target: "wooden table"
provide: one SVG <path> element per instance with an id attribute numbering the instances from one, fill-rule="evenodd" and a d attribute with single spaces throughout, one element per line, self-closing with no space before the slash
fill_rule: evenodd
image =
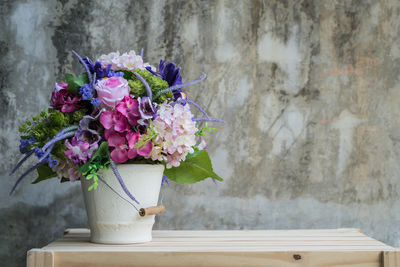
<path id="1" fill-rule="evenodd" d="M 380 266 L 391 267 L 400 266 L 400 251 L 365 235 L 357 229 L 307 230 L 266 230 L 204 231 L 153 231 L 153 241 L 148 243 L 125 245 L 106 245 L 89 243 L 89 229 L 71 229 L 66 231 L 65 236 L 40 249 L 33 249 L 28 252 L 27 267 L 78 266 L 92 267 L 113 266 L 263 266 L 267 267 L 294 266 L 341 266 L 376 267 Z"/>

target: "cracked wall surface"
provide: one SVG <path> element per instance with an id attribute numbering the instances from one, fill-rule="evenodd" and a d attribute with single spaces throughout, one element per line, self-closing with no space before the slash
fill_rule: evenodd
<path id="1" fill-rule="evenodd" d="M 398 82 L 400 63 L 400 2 L 395 0 L 379 1 L 255 1 L 96 1 L 27 1 L 17 0 L 0 2 L 0 115 L 1 123 L 0 238 L 0 261 L 7 266 L 24 266 L 26 250 L 39 247 L 61 236 L 65 228 L 86 227 L 86 217 L 79 183 L 60 183 L 55 179 L 36 185 L 29 184 L 36 176 L 27 177 L 11 198 L 8 194 L 17 177 L 8 177 L 7 173 L 19 158 L 17 129 L 22 122 L 47 107 L 54 82 L 62 80 L 66 72 L 80 72 L 81 68 L 71 53 L 72 49 L 94 58 L 111 51 L 145 50 L 145 60 L 156 65 L 161 58 L 178 63 L 182 68 L 184 81 L 192 80 L 207 72 L 208 77 L 202 84 L 187 88 L 189 97 L 207 109 L 212 116 L 226 120 L 226 125 L 208 139 L 208 148 L 216 170 L 226 180 L 216 187 L 211 180 L 188 186 L 174 184 L 162 190 L 168 212 L 158 217 L 155 225 L 156 229 L 281 229 L 304 228 L 361 228 L 366 234 L 394 246 L 400 246 L 400 107 L 400 86 Z"/>

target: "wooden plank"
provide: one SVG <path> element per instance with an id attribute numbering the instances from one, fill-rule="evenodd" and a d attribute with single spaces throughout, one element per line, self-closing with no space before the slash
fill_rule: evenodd
<path id="1" fill-rule="evenodd" d="M 382 266 L 385 267 L 400 267 L 400 251 L 386 251 L 382 252 Z"/>
<path id="2" fill-rule="evenodd" d="M 220 253 L 216 252 L 212 253 L 184 253 L 180 252 L 174 253 L 143 253 L 121 252 L 116 253 L 104 252 L 56 252 L 56 267 L 63 267 L 71 266 L 78 267 L 93 267 L 118 266 L 122 267 L 133 266 L 174 266 L 178 267 L 183 266 L 229 266 L 233 267 L 244 266 L 284 267 L 310 267 L 314 266 L 325 267 L 352 267 L 356 266 L 363 267 L 380 267 L 380 252 L 360 252 L 356 253 L 350 252 L 278 252 L 262 253 L 252 252 L 232 253 L 226 252 Z"/>
<path id="3" fill-rule="evenodd" d="M 399 256 L 395 249 L 365 235 L 357 229 L 298 230 L 278 230 L 266 231 L 262 230 L 206 231 L 153 231 L 153 242 L 139 244 L 117 245 L 108 245 L 89 243 L 89 236 L 90 232 L 86 229 L 69 229 L 64 237 L 52 243 L 40 250 L 32 250 L 31 253 L 38 254 L 33 256 L 28 253 L 28 266 L 43 267 L 50 263 L 56 266 L 147 266 L 267 266 L 276 267 L 319 266 L 334 266 L 338 267 L 355 266 L 363 267 L 398 266 Z M 396 253 L 382 254 L 382 251 Z M 51 253 L 46 256 L 44 252 Z"/>
<path id="4" fill-rule="evenodd" d="M 53 252 L 49 251 L 46 251 L 42 249 L 32 249 L 27 252 L 27 267 L 54 267 L 54 256 Z"/>

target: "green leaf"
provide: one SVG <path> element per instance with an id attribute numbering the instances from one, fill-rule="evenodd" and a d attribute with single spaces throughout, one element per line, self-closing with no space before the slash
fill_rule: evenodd
<path id="1" fill-rule="evenodd" d="M 88 162 L 82 165 L 78 170 L 78 172 L 80 172 L 85 175 L 88 171 L 89 173 L 90 167 L 91 166 L 89 160 Z"/>
<path id="2" fill-rule="evenodd" d="M 40 166 L 37 170 L 38 175 L 39 175 L 37 179 L 32 182 L 32 184 L 35 184 L 48 179 L 52 178 L 57 177 L 57 174 L 47 165 L 42 165 L 44 166 Z"/>
<path id="3" fill-rule="evenodd" d="M 75 94 L 77 94 L 79 93 L 79 89 L 85 84 L 89 82 L 87 75 L 88 74 L 82 74 L 78 76 L 76 76 L 67 73 L 65 76 L 65 79 L 68 84 L 67 89 L 68 90 Z"/>
<path id="4" fill-rule="evenodd" d="M 189 154 L 184 162 L 181 162 L 179 167 L 174 167 L 169 169 L 165 169 L 164 174 L 171 180 L 177 183 L 184 184 L 192 184 L 203 180 L 209 177 L 220 181 L 224 180 L 214 172 L 212 166 L 211 161 L 208 154 L 206 150 L 200 150 L 190 154 Z"/>
<path id="5" fill-rule="evenodd" d="M 108 157 L 108 153 L 107 155 L 108 149 L 108 142 L 104 142 L 106 141 L 102 142 L 100 146 L 93 155 L 92 158 L 93 159 L 97 158 L 98 157 L 103 157 L 101 158 Z"/>

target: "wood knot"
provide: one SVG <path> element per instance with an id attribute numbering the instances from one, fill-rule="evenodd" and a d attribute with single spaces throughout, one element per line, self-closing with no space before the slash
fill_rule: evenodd
<path id="1" fill-rule="evenodd" d="M 297 254 L 294 254 L 293 257 L 295 260 L 301 260 L 302 256 L 301 258 L 301 255 Z"/>

